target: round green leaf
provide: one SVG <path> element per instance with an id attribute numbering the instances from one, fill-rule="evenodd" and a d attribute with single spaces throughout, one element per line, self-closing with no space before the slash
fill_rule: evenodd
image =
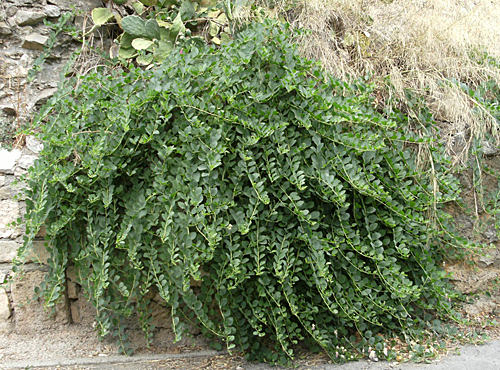
<path id="1" fill-rule="evenodd" d="M 147 34 L 149 38 L 151 38 L 160 39 L 161 33 L 160 35 L 160 30 L 161 30 L 159 25 L 155 19 L 151 19 L 146 22 L 145 27 L 145 31 Z"/>
<path id="2" fill-rule="evenodd" d="M 130 59 L 132 58 L 137 54 L 135 49 L 131 47 L 130 48 L 126 48 L 122 46 L 121 46 L 118 52 L 118 56 L 123 59 Z"/>
<path id="3" fill-rule="evenodd" d="M 127 33 L 137 37 L 148 37 L 145 27 L 146 22 L 140 17 L 135 15 L 131 15 L 123 18 L 121 23 L 123 30 Z"/>
<path id="4" fill-rule="evenodd" d="M 145 66 L 149 65 L 152 63 L 153 59 L 154 58 L 152 54 L 147 54 L 149 55 L 141 55 L 136 58 L 138 64 Z"/>
<path id="5" fill-rule="evenodd" d="M 156 0 L 139 0 L 141 3 L 147 6 L 152 6 L 156 5 L 158 1 Z"/>
<path id="6" fill-rule="evenodd" d="M 120 45 L 125 48 L 131 48 L 132 46 L 132 44 L 131 44 L 135 37 L 127 33 L 123 33 L 121 36 L 120 41 Z"/>
<path id="7" fill-rule="evenodd" d="M 109 21 L 113 18 L 114 18 L 114 15 L 109 9 L 105 8 L 94 8 L 91 15 L 94 23 L 99 26 L 103 25 Z"/>
<path id="8" fill-rule="evenodd" d="M 185 27 L 182 21 L 180 12 L 174 20 L 169 30 L 170 30 L 170 38 L 172 41 L 176 39 L 179 34 L 184 32 L 186 28 Z"/>
<path id="9" fill-rule="evenodd" d="M 133 4 L 132 2 L 132 6 L 137 14 L 142 14 L 144 11 L 144 5 L 142 3 L 138 2 L 134 2 Z"/>
<path id="10" fill-rule="evenodd" d="M 147 49 L 155 43 L 153 41 L 142 38 L 137 38 L 133 40 L 132 40 L 131 44 L 134 49 L 139 50 L 145 50 Z"/>

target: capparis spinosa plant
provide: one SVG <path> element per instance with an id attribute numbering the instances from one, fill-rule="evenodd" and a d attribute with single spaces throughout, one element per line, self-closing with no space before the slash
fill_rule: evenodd
<path id="1" fill-rule="evenodd" d="M 373 346 L 382 353 L 382 340 L 394 334 L 410 336 L 426 315 L 443 316 L 450 314 L 453 292 L 441 267 L 444 254 L 462 243 L 446 230 L 447 217 L 439 206 L 458 198 L 458 183 L 449 173 L 445 152 L 432 137 L 411 131 L 411 119 L 396 111 L 374 111 L 374 87 L 364 79 L 348 83 L 325 73 L 319 65 L 301 57 L 292 42 L 292 30 L 269 21 L 250 25 L 231 42 L 218 49 L 196 44 L 180 46 L 158 69 L 144 70 L 131 66 L 126 70 L 99 71 L 67 80 L 38 117 L 40 136 L 46 146 L 26 179 L 26 242 L 21 254 L 28 248 L 41 225 L 46 224 L 50 270 L 41 291 L 49 306 L 64 296 L 66 267 L 74 265 L 84 293 L 96 309 L 99 335 L 116 334 L 125 351 L 129 351 L 123 321 L 136 312 L 146 334 L 153 330 L 148 305 L 151 291 L 158 292 L 170 314 L 177 339 L 194 323 L 207 335 L 218 338 L 229 349 L 237 348 L 247 352 L 250 358 L 280 362 L 293 355 L 294 344 L 304 341 L 320 346 L 335 361 Z M 427 148 L 430 166 L 417 166 L 415 151 L 421 146 Z M 191 285 L 193 279 L 202 282 L 198 292 Z"/>

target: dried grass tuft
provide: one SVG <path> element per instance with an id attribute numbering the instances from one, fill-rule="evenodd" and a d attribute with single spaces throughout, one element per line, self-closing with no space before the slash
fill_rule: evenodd
<path id="1" fill-rule="evenodd" d="M 410 89 L 425 96 L 440 127 L 442 138 L 457 161 L 463 160 L 473 137 L 482 138 L 486 132 L 491 134 L 497 146 L 500 142 L 500 132 L 497 121 L 482 110 L 474 114 L 470 108 L 478 106 L 471 97 L 455 85 L 442 82 L 453 78 L 473 88 L 483 81 L 490 79 L 500 82 L 500 69 L 474 59 L 471 55 L 486 52 L 491 56 L 500 60 L 500 2 L 484 0 L 304 0 L 293 12 L 288 12 L 289 20 L 296 26 L 312 30 L 301 42 L 299 47 L 305 56 L 321 60 L 324 67 L 337 76 L 344 79 L 369 74 L 380 77 L 389 77 L 392 85 L 391 93 L 404 100 L 404 89 Z M 453 152 L 457 139 L 462 141 L 460 153 Z"/>

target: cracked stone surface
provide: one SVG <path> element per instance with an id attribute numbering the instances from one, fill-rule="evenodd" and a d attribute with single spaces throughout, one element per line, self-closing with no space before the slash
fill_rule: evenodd
<path id="1" fill-rule="evenodd" d="M 48 39 L 48 37 L 41 35 L 37 33 L 33 33 L 25 37 L 22 46 L 23 48 L 33 50 L 43 50 L 44 46 Z"/>
<path id="2" fill-rule="evenodd" d="M 43 21 L 46 17 L 45 13 L 20 10 L 16 13 L 16 22 L 19 26 L 23 26 L 34 25 Z"/>

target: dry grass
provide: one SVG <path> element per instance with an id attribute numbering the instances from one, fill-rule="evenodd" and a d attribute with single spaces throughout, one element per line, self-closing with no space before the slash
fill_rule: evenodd
<path id="1" fill-rule="evenodd" d="M 305 56 L 321 60 L 325 68 L 341 78 L 357 77 L 369 73 L 379 78 L 390 77 L 393 88 L 385 93 L 404 99 L 404 89 L 409 88 L 425 96 L 435 118 L 440 124 L 442 138 L 457 161 L 464 158 L 472 137 L 482 138 L 486 132 L 491 133 L 497 145 L 500 141 L 500 132 L 496 120 L 485 112 L 474 114 L 470 108 L 476 106 L 475 101 L 455 85 L 441 83 L 446 79 L 455 79 L 472 87 L 489 78 L 500 82 L 500 69 L 470 58 L 472 51 L 486 51 L 489 55 L 500 59 L 500 2 L 485 0 L 377 0 L 302 0 L 301 5 L 288 15 L 295 25 L 312 30 L 303 40 L 300 47 Z M 462 140 L 461 153 L 453 153 L 453 143 L 458 140 Z"/>

